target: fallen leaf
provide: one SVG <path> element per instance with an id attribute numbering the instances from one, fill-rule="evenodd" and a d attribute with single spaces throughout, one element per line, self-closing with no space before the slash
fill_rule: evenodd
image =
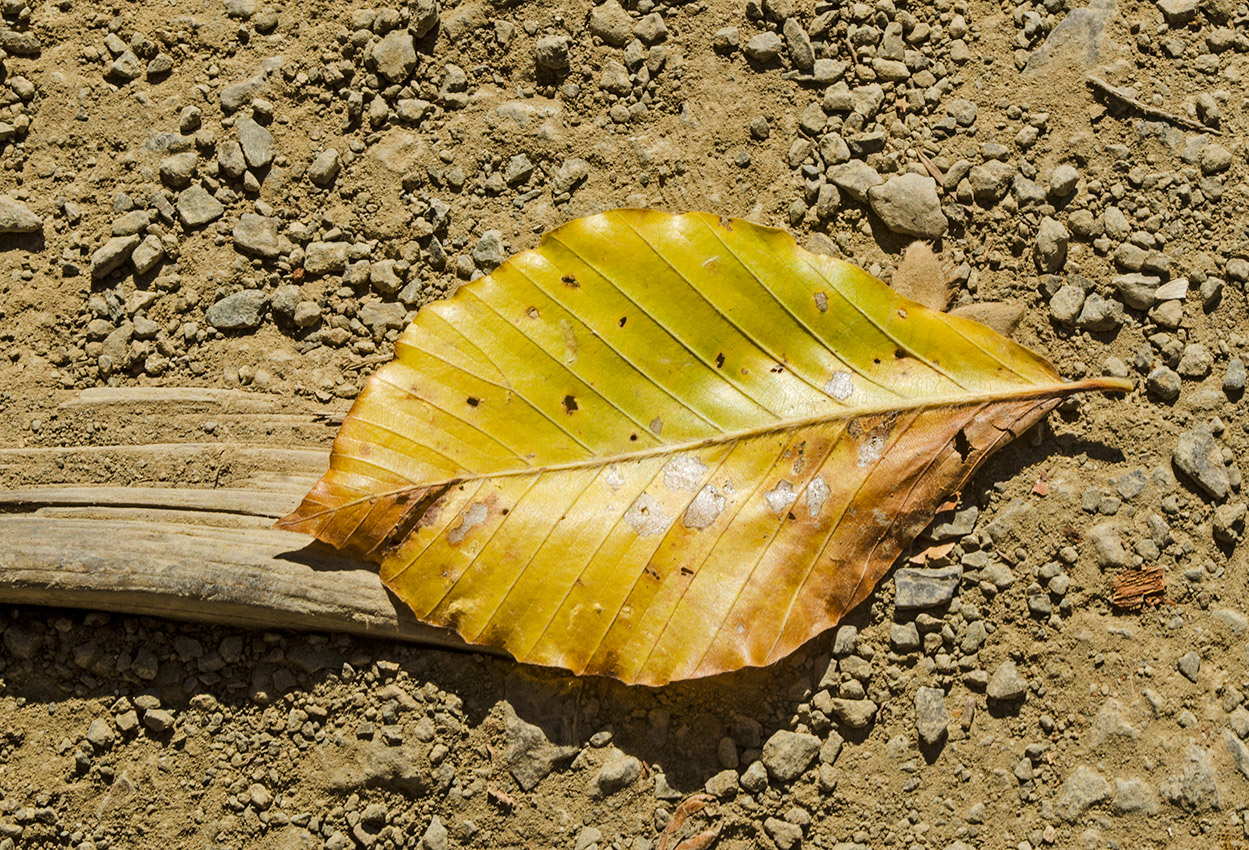
<path id="1" fill-rule="evenodd" d="M 505 649 L 519 660 L 651 685 L 773 663 L 837 622 L 869 593 L 940 507 L 990 455 L 1074 392 L 1131 389 L 1128 382 L 1107 377 L 1066 384 L 1045 359 L 976 323 L 924 308 L 849 263 L 799 250 L 786 232 L 705 214 L 619 210 L 569 222 L 445 301 L 427 305 L 396 342 L 396 359 L 373 375 L 340 428 L 327 473 L 280 527 L 307 533 L 379 563 L 382 581 L 424 621 L 454 629 L 469 642 Z"/>
<path id="2" fill-rule="evenodd" d="M 1047 473 L 1043 470 L 1039 475 L 1036 483 L 1032 491 L 1036 495 L 1043 497 L 1047 496 L 1049 491 L 1049 485 Z"/>
<path id="3" fill-rule="evenodd" d="M 685 798 L 674 811 L 669 823 L 662 832 L 659 843 L 659 850 L 667 850 L 667 845 L 670 837 L 680 830 L 690 815 L 702 809 L 714 799 L 711 795 L 703 793 L 696 793 Z"/>
<path id="4" fill-rule="evenodd" d="M 930 546 L 908 559 L 911 564 L 918 565 L 922 565 L 926 563 L 930 560 L 942 558 L 955 548 L 956 542 L 947 542 Z"/>

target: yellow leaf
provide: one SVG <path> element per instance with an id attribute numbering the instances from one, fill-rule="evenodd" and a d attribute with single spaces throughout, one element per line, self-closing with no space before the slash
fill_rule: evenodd
<path id="1" fill-rule="evenodd" d="M 799 250 L 786 232 L 710 215 L 619 210 L 570 222 L 445 301 L 426 306 L 396 344 L 396 360 L 376 372 L 344 421 L 325 476 L 280 527 L 299 530 L 378 562 L 382 580 L 425 622 L 453 628 L 470 642 L 502 648 L 523 661 L 652 685 L 774 662 L 832 625 L 867 596 L 904 548 L 986 457 L 1075 391 L 1130 389 L 1128 382 L 1107 378 L 1065 384 L 1047 360 L 984 327 L 910 302 L 852 264 Z"/>

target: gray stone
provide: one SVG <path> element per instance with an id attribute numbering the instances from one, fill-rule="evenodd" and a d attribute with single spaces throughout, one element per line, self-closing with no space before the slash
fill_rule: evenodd
<path id="1" fill-rule="evenodd" d="M 111 720 L 106 718 L 97 718 L 90 723 L 86 735 L 87 739 L 96 749 L 105 750 L 111 748 L 115 739 L 115 729 Z"/>
<path id="2" fill-rule="evenodd" d="M 514 187 L 525 183 L 533 174 L 534 166 L 530 159 L 522 152 L 511 157 L 506 164 L 503 175 L 506 184 Z"/>
<path id="3" fill-rule="evenodd" d="M 380 294 L 387 296 L 395 295 L 403 288 L 404 282 L 395 269 L 396 260 L 385 259 L 371 265 L 369 273 L 369 281 L 372 288 Z"/>
<path id="4" fill-rule="evenodd" d="M 1233 764 L 1245 778 L 1249 780 L 1249 747 L 1230 730 L 1224 730 L 1224 743 L 1227 750 L 1232 759 Z"/>
<path id="5" fill-rule="evenodd" d="M 815 55 L 810 37 L 796 17 L 789 17 L 784 21 L 782 30 L 791 61 L 794 67 L 804 72 L 810 72 L 814 69 Z"/>
<path id="6" fill-rule="evenodd" d="M 1126 567 L 1129 562 L 1129 555 L 1123 544 L 1117 525 L 1113 522 L 1104 522 L 1094 526 L 1087 532 L 1086 537 L 1092 545 L 1095 557 L 1100 568 L 1105 569 L 1112 569 Z"/>
<path id="7" fill-rule="evenodd" d="M 1121 813 L 1142 813 L 1151 814 L 1157 810 L 1157 801 L 1155 793 L 1149 784 L 1139 777 L 1131 777 L 1127 779 L 1116 779 L 1111 804 L 1115 810 Z"/>
<path id="8" fill-rule="evenodd" d="M 100 280 L 124 264 L 141 240 L 137 233 L 132 235 L 112 237 L 92 254 L 90 262 L 90 272 L 93 280 Z"/>
<path id="9" fill-rule="evenodd" d="M 955 120 L 957 124 L 964 127 L 968 127 L 975 123 L 978 112 L 978 107 L 974 101 L 966 99 L 958 99 L 951 102 L 947 108 L 947 113 Z"/>
<path id="10" fill-rule="evenodd" d="M 948 228 L 948 220 L 942 211 L 935 181 L 930 177 L 914 173 L 907 173 L 889 179 L 882 184 L 869 188 L 868 195 L 872 210 L 891 231 L 923 239 L 934 240 L 944 235 Z"/>
<path id="11" fill-rule="evenodd" d="M 916 624 L 910 621 L 903 623 L 895 623 L 891 625 L 890 634 L 891 645 L 895 652 L 906 653 L 918 651 L 922 645 Z"/>
<path id="12" fill-rule="evenodd" d="M 332 184 L 340 169 L 340 160 L 338 151 L 333 148 L 327 148 L 319 153 L 312 161 L 307 171 L 308 177 L 314 184 L 323 188 Z"/>
<path id="13" fill-rule="evenodd" d="M 395 302 L 373 302 L 362 305 L 357 315 L 359 319 L 376 337 L 380 337 L 387 330 L 399 330 L 403 328 L 406 322 L 407 310 L 403 305 Z"/>
<path id="14" fill-rule="evenodd" d="M 143 64 L 137 55 L 132 50 L 126 50 L 110 64 L 107 76 L 126 82 L 132 81 L 143 74 Z"/>
<path id="15" fill-rule="evenodd" d="M 1161 279 L 1155 276 L 1138 273 L 1119 275 L 1111 281 L 1111 285 L 1115 290 L 1122 301 L 1129 307 L 1140 310 L 1148 310 L 1157 303 L 1156 291 L 1161 283 Z"/>
<path id="16" fill-rule="evenodd" d="M 1208 175 L 1218 174 L 1229 169 L 1233 161 L 1232 153 L 1225 147 L 1217 143 L 1211 143 L 1202 147 L 1199 153 L 1199 166 L 1203 174 Z"/>
<path id="17" fill-rule="evenodd" d="M 857 627 L 847 624 L 843 624 L 836 630 L 832 651 L 834 656 L 843 657 L 854 653 L 856 649 L 859 635 Z"/>
<path id="18" fill-rule="evenodd" d="M 641 41 L 647 44 L 655 44 L 667 38 L 668 31 L 662 15 L 657 12 L 651 12 L 643 17 L 633 28 L 633 34 Z"/>
<path id="19" fill-rule="evenodd" d="M 175 722 L 175 718 L 169 711 L 158 708 L 145 710 L 143 718 L 144 725 L 154 733 L 161 734 L 173 728 Z"/>
<path id="20" fill-rule="evenodd" d="M 837 718 L 849 728 L 856 730 L 866 728 L 875 717 L 878 707 L 876 703 L 869 699 L 852 699 L 836 698 L 831 701 L 831 707 Z"/>
<path id="21" fill-rule="evenodd" d="M 440 13 L 440 5 L 439 0 L 410 0 L 408 6 L 410 14 L 409 23 L 409 29 L 417 39 L 425 37 L 439 23 Z"/>
<path id="22" fill-rule="evenodd" d="M 922 686 L 917 689 L 915 697 L 916 729 L 920 742 L 926 747 L 934 747 L 940 744 L 947 734 L 948 728 L 948 716 L 944 700 L 945 694 L 942 689 Z"/>
<path id="23" fill-rule="evenodd" d="M 1158 0 L 1157 5 L 1162 12 L 1168 24 L 1173 27 L 1183 26 L 1191 22 L 1195 17 L 1199 7 L 1199 0 Z"/>
<path id="24" fill-rule="evenodd" d="M 884 181 L 876 170 L 861 160 L 856 160 L 849 161 L 837 166 L 832 170 L 830 179 L 841 190 L 847 193 L 857 202 L 864 203 L 868 201 L 869 191 L 874 187 L 881 185 Z"/>
<path id="25" fill-rule="evenodd" d="M 420 123 L 431 111 L 433 106 L 429 101 L 418 98 L 399 98 L 395 103 L 395 110 L 400 120 L 410 124 Z"/>
<path id="26" fill-rule="evenodd" d="M 822 765 L 831 766 L 835 764 L 844 744 L 844 740 L 841 735 L 834 731 L 830 731 L 827 737 L 820 748 L 819 756 L 819 760 Z"/>
<path id="27" fill-rule="evenodd" d="M 1223 383 L 1224 392 L 1230 395 L 1240 394 L 1244 390 L 1246 381 L 1246 370 L 1245 361 L 1239 357 L 1235 357 L 1229 360 Z"/>
<path id="28" fill-rule="evenodd" d="M 1035 263 L 1040 273 L 1049 274 L 1058 272 L 1065 263 L 1070 235 L 1066 227 L 1051 216 L 1045 216 L 1039 225 L 1034 248 Z"/>
<path id="29" fill-rule="evenodd" d="M 570 746 L 558 746 L 550 742 L 540 727 L 520 719 L 508 705 L 505 732 L 507 742 L 503 760 L 506 767 L 523 790 L 530 791 L 556 768 L 566 766 L 579 752 L 578 748 Z"/>
<path id="30" fill-rule="evenodd" d="M 250 117 L 245 116 L 238 119 L 235 126 L 238 133 L 240 145 L 247 164 L 252 168 L 265 168 L 272 163 L 274 156 L 274 139 L 270 132 Z"/>
<path id="31" fill-rule="evenodd" d="M 615 751 L 605 762 L 591 781 L 592 793 L 596 796 L 609 796 L 626 788 L 637 780 L 642 771 L 641 762 L 635 757 Z"/>
<path id="32" fill-rule="evenodd" d="M 1180 376 L 1174 371 L 1165 366 L 1159 366 L 1151 371 L 1146 378 L 1146 389 L 1152 395 L 1166 402 L 1174 402 L 1180 394 L 1182 383 Z"/>
<path id="33" fill-rule="evenodd" d="M 800 846 L 803 835 L 801 827 L 793 823 L 773 817 L 767 817 L 764 822 L 764 830 L 780 850 L 791 850 Z"/>
<path id="34" fill-rule="evenodd" d="M 238 179 L 247 171 L 247 164 L 243 154 L 242 148 L 238 141 L 230 139 L 221 141 L 216 148 L 216 156 L 219 169 L 225 176 L 231 179 Z"/>
<path id="35" fill-rule="evenodd" d="M 783 730 L 778 730 L 763 745 L 761 760 L 774 781 L 788 783 L 801 776 L 814 761 L 820 749 L 821 741 L 814 735 Z"/>
<path id="36" fill-rule="evenodd" d="M 151 213 L 145 210 L 133 210 L 114 219 L 112 227 L 112 236 L 127 236 L 141 233 L 151 224 L 152 218 Z"/>
<path id="37" fill-rule="evenodd" d="M 1078 186 L 1079 176 L 1077 169 L 1069 164 L 1061 164 L 1055 168 L 1051 175 L 1050 182 L 1050 194 L 1058 198 L 1065 198 L 1074 194 Z"/>
<path id="38" fill-rule="evenodd" d="M 43 641 L 39 634 L 22 628 L 15 624 L 3 630 L 3 645 L 14 658 L 21 660 L 30 660 L 40 651 Z"/>
<path id="39" fill-rule="evenodd" d="M 568 36 L 561 34 L 555 35 L 548 34 L 539 37 L 535 44 L 535 60 L 538 67 L 551 71 L 562 71 L 568 69 L 570 62 L 570 40 Z"/>
<path id="40" fill-rule="evenodd" d="M 1190 743 L 1185 752 L 1185 763 L 1179 775 L 1164 782 L 1161 789 L 1164 797 L 1171 803 L 1194 813 L 1204 812 L 1221 808 L 1221 795 L 1219 790 L 1212 751 Z"/>
<path id="41" fill-rule="evenodd" d="M 1126 718 L 1124 706 L 1117 700 L 1112 698 L 1106 701 L 1096 715 L 1089 731 L 1088 742 L 1090 748 L 1097 749 L 1109 743 L 1130 742 L 1139 738 L 1141 732 Z"/>
<path id="42" fill-rule="evenodd" d="M 563 162 L 551 182 L 552 192 L 557 195 L 570 192 L 588 178 L 590 170 L 588 162 L 580 158 L 570 158 Z"/>
<path id="43" fill-rule="evenodd" d="M 729 799 L 737 795 L 739 780 L 736 770 L 724 769 L 714 774 L 705 781 L 704 790 L 714 797 L 721 799 Z"/>
<path id="44" fill-rule="evenodd" d="M 448 850 L 448 832 L 438 815 L 433 815 L 420 840 L 420 850 Z"/>
<path id="45" fill-rule="evenodd" d="M 632 38 L 633 21 L 617 0 L 606 0 L 608 1 L 592 9 L 590 15 L 589 26 L 591 33 L 613 47 L 624 47 Z"/>
<path id="46" fill-rule="evenodd" d="M 1209 496 L 1218 501 L 1225 499 L 1230 491 L 1230 477 L 1224 461 L 1221 448 L 1209 431 L 1202 428 L 1195 428 L 1181 433 L 1172 455 L 1173 465 L 1192 480 Z"/>
<path id="47" fill-rule="evenodd" d="M 246 254 L 266 259 L 273 259 L 280 255 L 280 246 L 278 232 L 279 221 L 275 218 L 245 212 L 240 217 L 233 231 L 233 240 L 236 248 Z"/>
<path id="48" fill-rule="evenodd" d="M 344 242 L 312 242 L 307 245 L 305 250 L 304 267 L 306 273 L 317 276 L 333 273 L 341 273 L 346 268 L 349 246 Z"/>
<path id="49" fill-rule="evenodd" d="M 224 206 L 200 185 L 196 184 L 181 192 L 178 197 L 176 206 L 180 220 L 184 227 L 191 228 L 201 227 L 221 217 L 224 212 Z"/>
<path id="50" fill-rule="evenodd" d="M 946 605 L 953 599 L 962 578 L 962 567 L 959 563 L 939 568 L 900 568 L 895 573 L 895 586 L 896 590 L 895 605 L 898 609 L 905 610 L 936 607 Z"/>
<path id="51" fill-rule="evenodd" d="M 189 185 L 198 163 L 198 155 L 193 151 L 185 151 L 165 158 L 160 162 L 159 171 L 162 181 L 171 188 L 177 190 L 185 189 Z"/>
<path id="52" fill-rule="evenodd" d="M 1213 365 L 1213 357 L 1208 348 L 1200 343 L 1191 343 L 1185 346 L 1175 370 L 1184 378 L 1199 380 L 1203 379 L 1211 372 Z"/>
<path id="53" fill-rule="evenodd" d="M 1073 326 L 1080 315 L 1085 301 L 1085 293 L 1082 288 L 1073 284 L 1065 284 L 1058 289 L 1050 299 L 1050 312 L 1053 319 L 1066 326 Z"/>
<path id="54" fill-rule="evenodd" d="M 377 71 L 380 75 L 390 82 L 400 84 L 406 82 L 417 66 L 417 56 L 412 35 L 405 29 L 396 29 L 387 34 L 373 47 L 372 58 Z"/>
<path id="55" fill-rule="evenodd" d="M 999 160 L 991 160 L 981 165 L 973 166 L 968 174 L 968 178 L 975 200 L 983 206 L 991 206 L 1003 198 L 1010 187 L 1016 172 L 1015 168 Z"/>
<path id="56" fill-rule="evenodd" d="M 268 305 L 268 295 L 263 291 L 251 289 L 229 295 L 216 302 L 205 311 L 205 319 L 208 324 L 221 331 L 238 331 L 255 329 L 262 324 L 265 309 Z"/>
<path id="57" fill-rule="evenodd" d="M 768 787 L 768 772 L 762 761 L 756 760 L 749 765 L 742 773 L 739 780 L 743 789 L 753 794 L 759 794 Z"/>
<path id="58" fill-rule="evenodd" d="M 165 256 L 165 249 L 161 239 L 154 234 L 145 237 L 133 251 L 129 257 L 136 273 L 140 275 L 146 274 L 158 265 Z"/>
<path id="59" fill-rule="evenodd" d="M 624 65 L 615 59 L 607 58 L 602 64 L 599 82 L 599 88 L 618 95 L 628 95 L 632 90 L 632 83 L 629 77 L 628 72 Z"/>
<path id="60" fill-rule="evenodd" d="M 1124 319 L 1124 308 L 1120 302 L 1103 298 L 1099 293 L 1092 293 L 1085 298 L 1084 303 L 1076 323 L 1081 329 L 1092 331 L 1110 331 L 1120 326 Z"/>
<path id="61" fill-rule="evenodd" d="M 1087 766 L 1080 765 L 1069 775 L 1055 799 L 1054 806 L 1058 815 L 1068 822 L 1073 822 L 1095 805 L 1104 801 L 1111 795 L 1111 784 L 1099 773 Z"/>
<path id="62" fill-rule="evenodd" d="M 1176 668 L 1182 675 L 1193 683 L 1197 682 L 1201 664 L 1201 654 L 1195 650 L 1192 650 L 1179 658 L 1176 663 Z"/>
<path id="63" fill-rule="evenodd" d="M 769 30 L 750 38 L 744 46 L 743 51 L 747 57 L 757 63 L 765 65 L 776 61 L 779 56 L 784 44 L 780 36 Z"/>
<path id="64" fill-rule="evenodd" d="M 992 675 L 987 687 L 987 694 L 990 699 L 999 702 L 1011 702 L 1023 698 L 1028 691 L 1027 683 L 1019 673 L 1014 661 L 1006 660 L 999 665 Z"/>
<path id="65" fill-rule="evenodd" d="M 506 260 L 501 231 L 495 230 L 488 230 L 481 237 L 472 252 L 472 257 L 477 267 L 487 274 L 491 273 Z"/>
<path id="66" fill-rule="evenodd" d="M 26 204 L 7 195 L 0 195 L 0 234 L 13 233 L 19 234 L 37 232 L 42 229 L 42 219 L 33 213 Z"/>
<path id="67" fill-rule="evenodd" d="M 1214 517 L 1213 530 L 1216 539 L 1225 543 L 1234 544 L 1239 542 L 1243 534 L 1246 515 L 1249 511 L 1249 506 L 1244 502 L 1222 504 L 1216 508 Z"/>

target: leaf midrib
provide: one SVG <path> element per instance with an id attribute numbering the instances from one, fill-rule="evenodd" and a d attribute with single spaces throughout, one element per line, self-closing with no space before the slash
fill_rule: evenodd
<path id="1" fill-rule="evenodd" d="M 752 428 L 714 435 L 704 439 L 677 444 L 664 444 L 631 452 L 603 455 L 557 464 L 460 475 L 426 482 L 412 484 L 342 503 L 326 510 L 301 518 L 301 522 L 314 519 L 349 508 L 415 491 L 446 487 L 468 482 L 533 475 L 600 467 L 692 451 L 712 446 L 730 444 L 772 434 L 869 416 L 946 407 L 963 407 L 995 402 L 1037 400 L 1060 397 L 1095 390 L 1130 392 L 1134 386 L 1126 379 L 1102 377 L 1072 382 L 1035 385 L 1007 391 L 907 399 L 901 402 L 845 409 L 804 417 L 785 419 Z"/>

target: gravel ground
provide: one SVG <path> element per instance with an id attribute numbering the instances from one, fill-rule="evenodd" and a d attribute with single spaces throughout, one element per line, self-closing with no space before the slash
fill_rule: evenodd
<path id="1" fill-rule="evenodd" d="M 802 243 L 889 277 L 911 239 L 935 240 L 959 305 L 1005 299 L 1025 310 L 1017 339 L 1049 354 L 1068 379 L 1103 372 L 1135 381 L 1130 398 L 1071 401 L 987 465 L 930 536 L 953 547 L 923 566 L 900 569 L 842 626 L 775 667 L 647 691 L 521 667 L 506 660 L 337 637 L 247 632 L 96 613 L 0 608 L 0 847 L 540 848 L 656 848 L 686 795 L 704 790 L 711 798 L 667 842 L 718 829 L 693 847 L 954 848 L 1245 846 L 1249 843 L 1249 657 L 1242 476 L 1249 236 L 1245 228 L 1249 8 L 1224 0 L 981 2 L 608 1 L 601 4 L 419 1 L 364 10 L 336 0 L 90 5 L 80 0 L 3 0 L 0 62 L 0 445 L 21 448 L 92 444 L 117 423 L 73 429 L 49 405 L 74 390 L 103 385 L 231 387 L 328 404 L 353 397 L 417 307 L 486 272 L 563 220 L 621 205 L 707 210 L 791 228 Z M 1158 567 L 1166 584 L 1135 611 L 1112 604 L 1114 586 Z M 4 466 L 0 485 L 52 483 Z"/>

